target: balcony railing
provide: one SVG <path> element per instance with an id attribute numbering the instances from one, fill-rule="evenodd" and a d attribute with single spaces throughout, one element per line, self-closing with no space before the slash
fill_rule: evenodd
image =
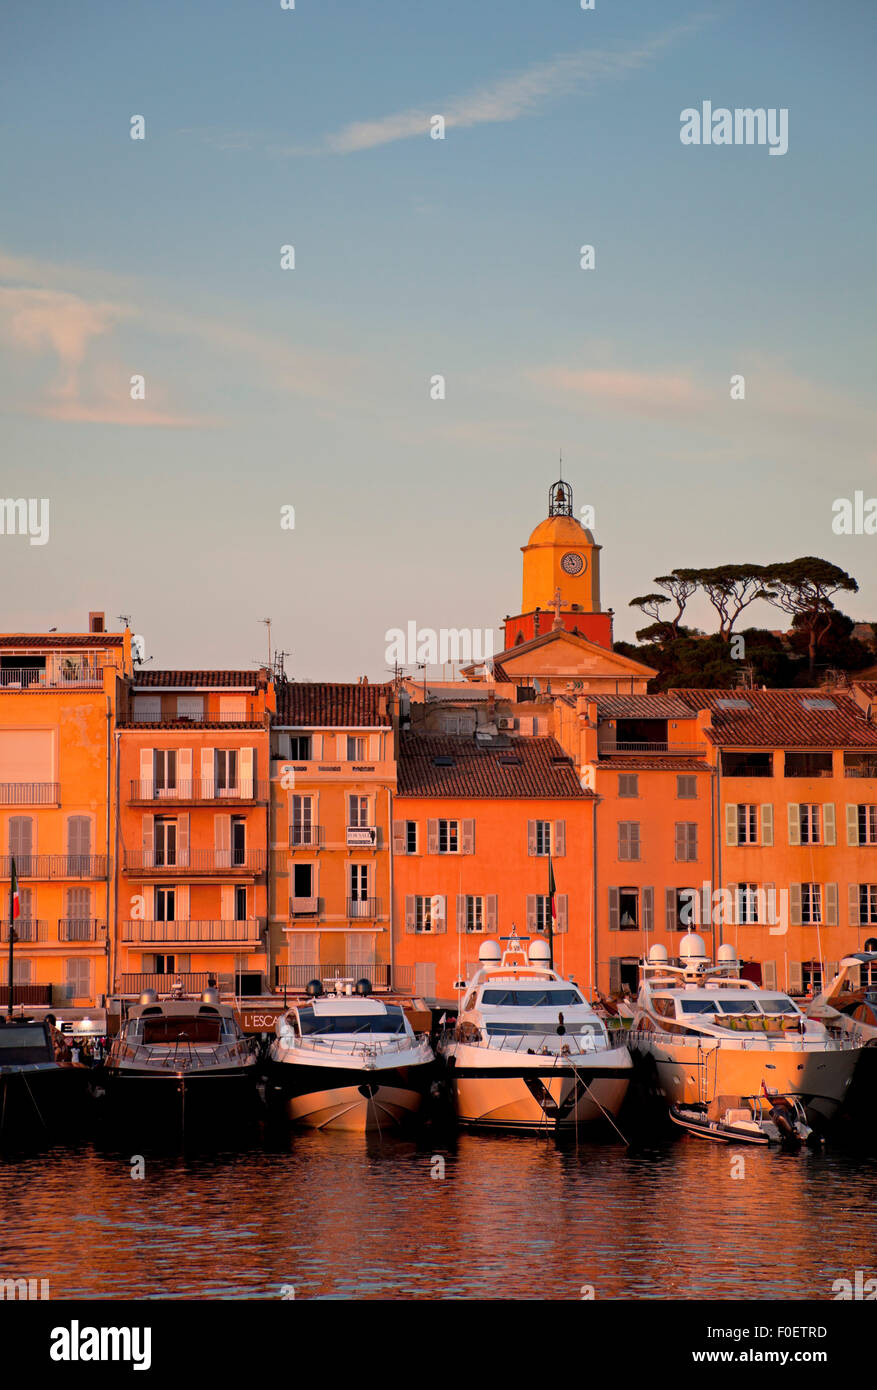
<path id="1" fill-rule="evenodd" d="M 13 923 L 17 942 L 32 943 L 46 941 L 48 937 L 48 922 L 40 919 L 20 918 Z M 5 921 L 0 929 L 0 940 L 7 945 L 9 941 L 9 923 Z"/>
<path id="2" fill-rule="evenodd" d="M 58 919 L 58 936 L 60 941 L 91 941 L 97 939 L 104 934 L 106 923 L 98 919 L 74 917 Z"/>
<path id="3" fill-rule="evenodd" d="M 153 990 L 160 995 L 170 993 L 176 981 L 181 981 L 184 993 L 190 996 L 200 994 L 213 980 L 221 987 L 222 979 L 218 974 L 206 972 L 198 972 L 160 973 L 156 972 L 124 973 L 120 978 L 119 992 L 123 995 L 138 995 L 147 990 Z"/>
<path id="4" fill-rule="evenodd" d="M 873 763 L 854 766 L 844 766 L 844 778 L 860 778 L 877 779 L 877 761 L 871 762 Z"/>
<path id="5" fill-rule="evenodd" d="M 257 944 L 261 942 L 264 924 L 262 919 L 233 920 L 229 919 L 201 920 L 150 921 L 140 919 L 122 922 L 122 939 L 126 942 L 163 944 L 170 943 L 234 943 Z"/>
<path id="6" fill-rule="evenodd" d="M 54 804 L 60 802 L 60 784 L 53 782 L 47 783 L 0 783 L 0 805 L 41 805 Z"/>
<path id="7" fill-rule="evenodd" d="M 21 1006 L 32 1007 L 52 1004 L 52 984 L 27 984 L 13 983 L 13 1006 Z M 9 998 L 8 983 L 0 986 L 0 1005 L 4 1008 L 8 1007 Z"/>
<path id="8" fill-rule="evenodd" d="M 308 964 L 275 965 L 275 988 L 303 990 L 311 980 L 316 979 L 321 981 L 327 990 L 331 989 L 336 979 L 354 982 L 361 978 L 368 979 L 375 991 L 386 991 L 391 988 L 411 993 L 414 986 L 414 965 L 398 966 L 391 970 L 389 963 L 316 963 Z"/>
<path id="9" fill-rule="evenodd" d="M 601 743 L 598 748 L 598 756 L 605 757 L 632 755 L 649 756 L 666 754 L 671 756 L 690 757 L 702 757 L 705 753 L 705 745 L 688 745 L 674 744 L 662 739 L 662 741 L 622 741 Z"/>
<path id="10" fill-rule="evenodd" d="M 312 847 L 321 846 L 324 842 L 324 827 L 309 823 L 293 824 L 289 829 L 289 848 Z"/>
<path id="11" fill-rule="evenodd" d="M 41 855 L 17 854 L 0 856 L 0 879 L 10 879 L 12 858 L 14 858 L 18 879 L 99 879 L 107 877 L 107 855 Z"/>
<path id="12" fill-rule="evenodd" d="M 376 918 L 380 913 L 380 899 L 375 897 L 366 897 L 357 899 L 347 898 L 347 917 L 352 918 Z"/>
<path id="13" fill-rule="evenodd" d="M 319 915 L 320 907 L 320 901 L 318 897 L 289 897 L 289 918 L 312 917 Z"/>
<path id="14" fill-rule="evenodd" d="M 130 782 L 130 801 L 135 802 L 150 802 L 154 801 L 169 802 L 216 801 L 230 802 L 239 801 L 266 801 L 268 796 L 268 782 L 241 778 L 234 787 L 219 787 L 213 779 L 199 779 L 178 781 L 171 787 L 158 785 L 151 779 L 138 779 Z"/>
<path id="15" fill-rule="evenodd" d="M 231 850 L 178 849 L 171 857 L 158 851 L 125 851 L 125 871 L 129 873 L 156 873 L 172 875 L 184 875 L 203 872 L 216 872 L 261 873 L 266 869 L 267 851 L 263 850 L 239 851 Z"/>
<path id="16" fill-rule="evenodd" d="M 37 669 L 29 667 L 0 667 L 0 690 L 5 691 L 38 688 L 64 689 L 103 688 L 103 676 L 101 668 L 77 665 L 67 668 L 63 666 L 46 669 Z M 105 663 L 113 666 L 113 661 Z"/>
<path id="17" fill-rule="evenodd" d="M 131 711 L 118 721 L 121 726 L 146 725 L 172 725 L 179 728 L 190 726 L 218 724 L 233 724 L 264 728 L 264 718 L 254 711 L 234 712 L 208 709 L 199 714 L 180 714 L 174 711 L 143 712 Z"/>

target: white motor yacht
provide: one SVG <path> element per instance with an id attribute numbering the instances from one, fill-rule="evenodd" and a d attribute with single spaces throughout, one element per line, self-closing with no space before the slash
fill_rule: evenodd
<path id="1" fill-rule="evenodd" d="M 321 1129 L 367 1131 L 394 1128 L 417 1114 L 431 1080 L 435 1059 L 427 1037 L 415 1033 L 401 1004 L 373 998 L 369 980 L 357 980 L 353 993 L 324 993 L 321 981 L 312 981 L 307 988 L 307 1001 L 296 1004 L 279 1017 L 269 1055 L 269 1099 L 281 1103 L 290 1120 Z"/>
<path id="2" fill-rule="evenodd" d="M 702 1106 L 711 1113 L 767 1095 L 802 1101 L 810 1124 L 824 1127 L 844 1101 L 861 1050 L 852 1040 L 833 1035 L 822 1023 L 809 1019 L 788 995 L 742 978 L 733 945 L 720 945 L 715 964 L 708 959 L 702 937 L 688 932 L 679 942 L 679 964 L 671 964 L 665 947 L 657 943 L 641 966 L 642 975 L 629 1042 L 635 1053 L 653 1060 L 660 1090 L 672 1106 Z"/>
<path id="3" fill-rule="evenodd" d="M 626 1045 L 611 1042 L 607 1029 L 574 982 L 562 978 L 551 966 L 547 940 L 533 940 L 526 955 L 519 940 L 513 937 L 503 953 L 496 941 L 484 941 L 479 954 L 481 967 L 466 986 L 456 1026 L 438 1047 L 451 1077 L 458 1119 L 463 1124 L 525 1130 L 580 1128 L 600 1120 L 614 1122 L 631 1081 L 632 1061 Z"/>

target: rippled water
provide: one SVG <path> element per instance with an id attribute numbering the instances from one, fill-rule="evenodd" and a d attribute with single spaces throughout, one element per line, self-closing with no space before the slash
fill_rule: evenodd
<path id="1" fill-rule="evenodd" d="M 599 1298 L 830 1298 L 832 1280 L 874 1266 L 877 1163 L 835 1152 L 788 1154 L 713 1146 L 684 1136 L 662 1148 L 637 1155 L 611 1143 L 559 1148 L 542 1137 L 463 1134 L 454 1148 L 430 1150 L 398 1139 L 300 1132 L 271 1147 L 261 1140 L 241 1151 L 146 1153 L 144 1179 L 132 1180 L 132 1154 L 89 1145 L 0 1158 L 0 1268 L 3 1276 L 49 1278 L 51 1297 L 280 1298 L 294 1289 L 296 1298 L 579 1298 L 588 1284 Z M 732 1164 L 745 1160 L 745 1178 L 732 1178 Z"/>

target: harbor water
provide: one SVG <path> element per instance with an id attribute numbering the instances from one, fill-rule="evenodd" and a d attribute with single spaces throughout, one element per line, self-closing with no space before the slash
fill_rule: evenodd
<path id="1" fill-rule="evenodd" d="M 561 1145 L 537 1136 L 462 1133 L 448 1148 L 391 1137 L 298 1131 L 224 1148 L 188 1142 L 154 1151 L 86 1143 L 0 1156 L 0 1276 L 47 1280 L 50 1299 L 583 1299 L 833 1299 L 832 1282 L 873 1270 L 877 1231 L 877 1162 L 836 1149 L 790 1153 L 710 1145 L 686 1136 L 638 1152 L 612 1142 Z"/>

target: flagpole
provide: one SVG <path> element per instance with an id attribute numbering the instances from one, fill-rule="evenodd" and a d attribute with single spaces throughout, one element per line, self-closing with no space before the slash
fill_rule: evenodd
<path id="1" fill-rule="evenodd" d="M 13 979 L 14 947 L 15 933 L 13 924 L 14 920 L 14 905 L 17 888 L 15 864 L 14 857 L 11 861 L 10 891 L 9 900 L 9 941 L 8 964 L 8 1003 L 7 1014 L 9 1019 L 13 1019 Z"/>

